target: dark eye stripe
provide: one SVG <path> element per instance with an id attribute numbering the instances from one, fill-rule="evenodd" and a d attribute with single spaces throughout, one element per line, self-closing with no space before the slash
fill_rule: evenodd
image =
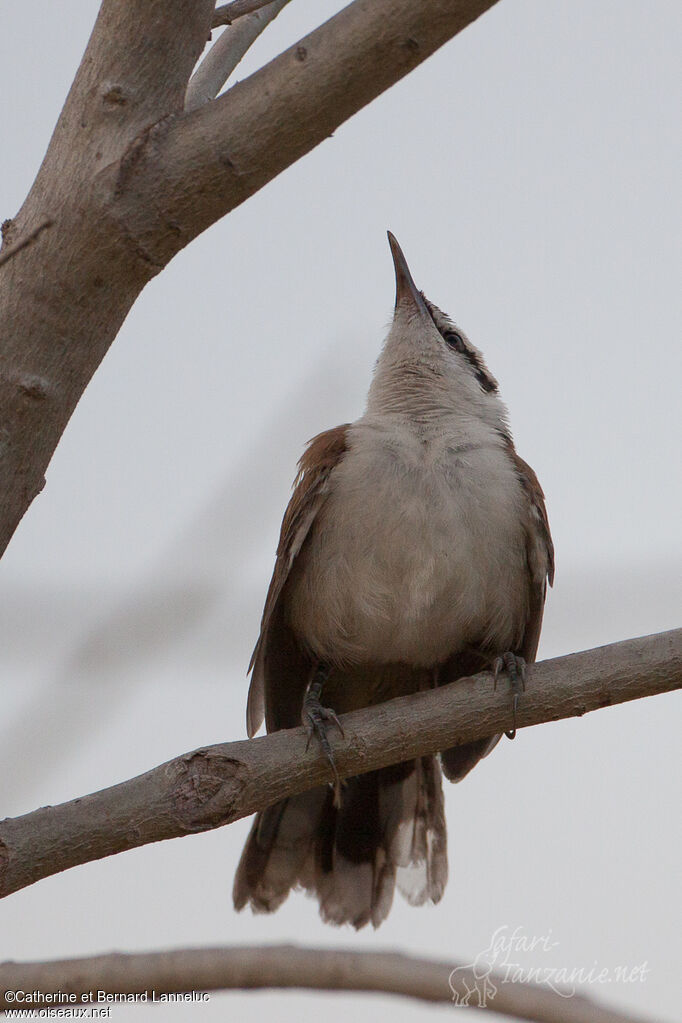
<path id="1" fill-rule="evenodd" d="M 482 389 L 488 393 L 496 391 L 497 388 L 494 382 L 485 371 L 476 353 L 468 347 L 460 334 L 454 331 L 448 330 L 442 335 L 446 343 L 453 349 L 463 354 L 468 360 L 473 368 L 477 380 Z"/>
<path id="2" fill-rule="evenodd" d="M 493 392 L 497 392 L 498 389 L 496 384 L 484 370 L 479 367 L 477 361 L 472 360 L 472 364 L 477 367 L 475 374 L 478 381 L 483 390 L 489 393 Z"/>
<path id="3" fill-rule="evenodd" d="M 496 382 L 489 374 L 477 353 L 470 348 L 462 336 L 455 330 L 448 326 L 444 326 L 435 314 L 440 311 L 427 299 L 425 295 L 421 292 L 434 324 L 445 341 L 450 347 L 464 355 L 472 366 L 477 381 L 483 390 L 488 393 L 497 393 L 498 389 Z"/>

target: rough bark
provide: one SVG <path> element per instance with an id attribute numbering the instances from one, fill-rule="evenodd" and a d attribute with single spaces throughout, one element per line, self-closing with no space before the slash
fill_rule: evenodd
<path id="1" fill-rule="evenodd" d="M 28 505 L 42 488 L 48 463 L 77 402 L 142 288 L 187 243 L 331 134 L 336 127 L 420 63 L 496 1 L 483 0 L 358 0 L 249 78 L 198 110 L 182 113 L 190 73 L 209 35 L 214 6 L 212 0 L 104 0 L 85 54 L 33 188 L 16 219 L 4 226 L 6 244 L 16 245 L 46 219 L 54 225 L 0 268 L 0 550 L 2 554 Z"/>
<path id="2" fill-rule="evenodd" d="M 0 897 L 73 866 L 149 843 L 216 828 L 253 813 L 287 796 L 333 780 L 330 766 L 315 742 L 308 747 L 303 727 L 256 738 L 194 750 L 133 779 L 85 797 L 0 822 Z M 401 698 L 341 717 L 345 737 L 331 737 L 339 775 L 345 778 L 500 732 L 510 727 L 511 708 L 508 690 L 502 679 L 494 690 L 490 673 L 483 673 L 438 689 Z M 541 662 L 528 667 L 528 685 L 517 714 L 518 728 L 576 716 L 611 705 L 682 688 L 682 633 L 680 629 Z"/>
<path id="3" fill-rule="evenodd" d="M 482 991 L 481 978 L 467 965 L 436 961 L 392 953 L 335 949 L 313 949 L 289 945 L 246 947 L 190 949 L 125 955 L 119 954 L 41 963 L 0 963 L 0 990 L 58 992 L 77 995 L 78 1000 L 92 992 L 104 991 L 119 994 L 148 994 L 148 1001 L 168 993 L 245 989 L 301 989 L 370 992 L 399 995 L 432 1003 L 453 1003 L 455 993 L 461 1001 L 470 995 L 469 1007 L 477 1008 L 477 992 Z M 608 1009 L 578 994 L 568 997 L 538 985 L 505 982 L 504 974 L 493 972 L 487 976 L 487 1011 L 537 1023 L 645 1023 Z M 0 996 L 0 1011 L 17 1007 L 16 1003 Z"/>

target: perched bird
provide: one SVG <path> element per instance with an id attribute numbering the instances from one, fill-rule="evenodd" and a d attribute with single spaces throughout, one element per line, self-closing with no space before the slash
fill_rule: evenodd
<path id="1" fill-rule="evenodd" d="M 326 732 L 340 714 L 490 669 L 509 673 L 512 692 L 512 724 L 525 677 L 525 663 L 535 660 L 548 581 L 553 581 L 554 557 L 543 493 L 533 470 L 516 453 L 496 381 L 464 333 L 416 288 L 397 239 L 388 233 L 397 282 L 394 317 L 372 380 L 363 417 L 315 436 L 301 458 L 294 491 L 284 517 L 274 571 L 252 660 L 247 722 L 250 737 L 265 718 L 268 732 L 305 723 L 331 754 Z M 439 901 L 448 877 L 441 773 L 458 782 L 499 742 L 496 735 L 346 780 L 342 789 L 323 786 L 281 801 L 256 815 L 236 874 L 233 896 L 237 910 L 250 903 L 254 911 L 274 912 L 296 886 L 316 895 L 325 922 L 380 925 L 390 910 L 396 886 L 412 905 Z"/>

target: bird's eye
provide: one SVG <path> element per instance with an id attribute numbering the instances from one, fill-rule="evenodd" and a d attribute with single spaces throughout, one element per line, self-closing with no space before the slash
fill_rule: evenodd
<path id="1" fill-rule="evenodd" d="M 465 351 L 465 344 L 463 338 L 459 333 L 450 331 L 444 335 L 444 339 L 449 346 L 455 350 L 461 352 Z"/>

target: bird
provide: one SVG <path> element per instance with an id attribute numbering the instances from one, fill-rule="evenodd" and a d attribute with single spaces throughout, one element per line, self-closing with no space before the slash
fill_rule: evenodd
<path id="1" fill-rule="evenodd" d="M 343 713 L 441 685 L 486 669 L 509 674 L 514 737 L 517 706 L 525 685 L 525 668 L 536 656 L 548 583 L 554 580 L 554 552 L 543 492 L 534 471 L 516 452 L 497 382 L 465 333 L 417 288 L 397 239 L 388 231 L 396 282 L 394 315 L 371 380 L 365 412 L 360 418 L 316 435 L 304 451 L 283 520 L 274 569 L 250 666 L 246 732 L 253 737 L 265 719 L 268 732 L 305 724 L 310 735 L 317 735 L 333 765 L 329 735 Z M 390 911 L 396 887 L 412 906 L 440 901 L 448 872 L 442 777 L 458 783 L 502 738 L 494 735 L 409 761 L 290 796 L 256 814 L 235 875 L 233 901 L 237 911 L 249 904 L 254 912 L 274 912 L 295 888 L 317 897 L 323 922 L 378 927 Z"/>

